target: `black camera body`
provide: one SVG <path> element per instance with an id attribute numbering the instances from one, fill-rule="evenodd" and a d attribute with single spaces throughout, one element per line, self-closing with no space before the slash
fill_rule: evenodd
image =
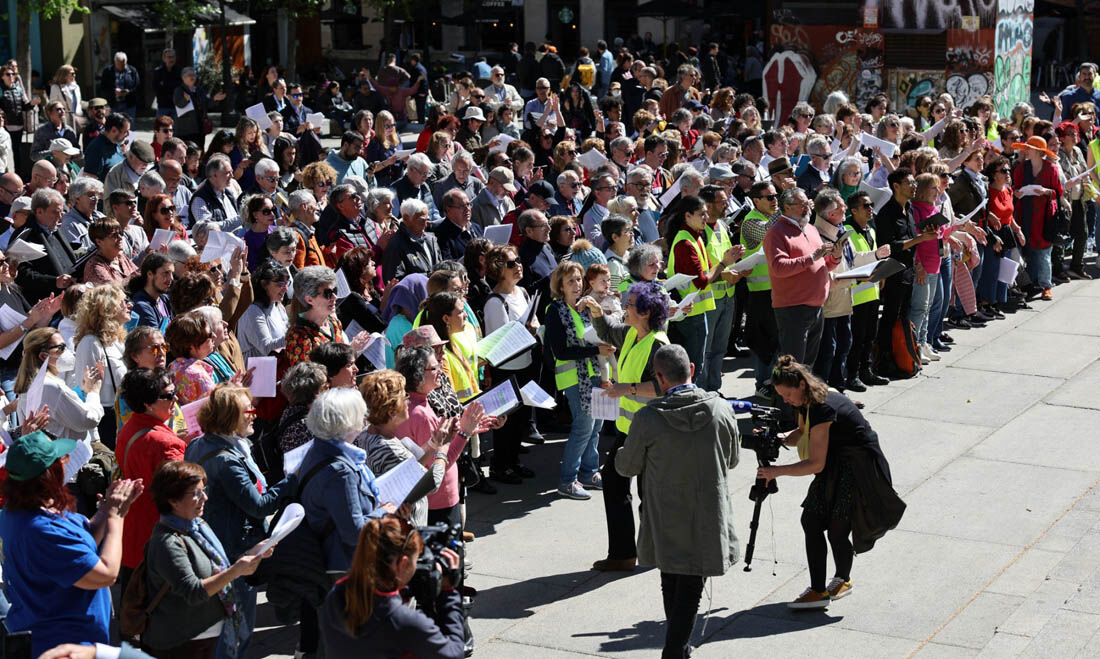
<path id="1" fill-rule="evenodd" d="M 434 609 L 436 599 L 441 591 L 444 574 L 450 578 L 451 583 L 458 584 L 461 567 L 452 570 L 440 558 L 443 549 L 452 549 L 457 551 L 461 544 L 461 526 L 439 523 L 418 528 L 424 547 L 417 561 L 415 573 L 408 586 L 410 592 L 416 599 L 419 607 L 423 609 Z"/>

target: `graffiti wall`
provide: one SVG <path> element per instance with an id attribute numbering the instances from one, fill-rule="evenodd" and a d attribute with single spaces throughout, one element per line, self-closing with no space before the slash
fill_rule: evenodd
<path id="1" fill-rule="evenodd" d="M 882 27 L 889 29 L 945 29 L 961 27 L 965 17 L 976 17 L 983 26 L 991 26 L 997 13 L 998 0 L 881 0 L 880 5 L 882 9 L 881 16 Z"/>
<path id="2" fill-rule="evenodd" d="M 1030 88 L 1034 0 L 999 0 L 995 34 L 994 91 L 994 104 L 999 115 L 1008 116 L 1016 103 L 1029 100 Z"/>
<path id="3" fill-rule="evenodd" d="M 889 69 L 887 88 L 884 92 L 891 98 L 891 108 L 902 108 L 915 106 L 918 98 L 923 95 L 935 96 L 944 90 L 945 82 L 945 72 L 941 70 L 926 70 L 904 69 Z"/>
<path id="4" fill-rule="evenodd" d="M 982 96 L 993 94 L 994 30 L 990 29 L 947 29 L 946 74 L 945 89 L 955 100 L 957 106 L 964 108 Z"/>
<path id="5" fill-rule="evenodd" d="M 829 94 L 835 90 L 844 91 L 860 109 L 883 87 L 884 38 L 881 32 L 871 29 L 831 26 L 815 26 L 772 24 L 769 43 L 774 51 L 793 51 L 805 54 L 817 71 L 817 80 L 807 99 L 818 108 Z"/>

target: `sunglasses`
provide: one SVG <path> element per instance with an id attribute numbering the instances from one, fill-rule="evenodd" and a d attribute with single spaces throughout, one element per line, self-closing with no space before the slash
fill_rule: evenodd
<path id="1" fill-rule="evenodd" d="M 293 98 L 302 98 L 304 94 L 300 93 L 295 93 L 290 95 Z"/>
<path id="2" fill-rule="evenodd" d="M 321 295 L 326 299 L 331 300 L 336 298 L 337 296 L 336 290 L 332 288 L 328 288 L 321 291 Z"/>
<path id="3" fill-rule="evenodd" d="M 505 265 L 510 269 L 516 268 L 520 263 L 520 261 L 516 259 L 512 259 L 505 262 Z"/>
<path id="4" fill-rule="evenodd" d="M 175 401 L 177 398 L 177 393 L 174 391 L 170 392 L 165 392 L 158 395 L 157 398 L 159 400 L 166 400 Z"/>
<path id="5" fill-rule="evenodd" d="M 258 210 L 260 213 L 266 216 L 270 216 L 274 214 L 274 209 L 271 207 L 264 207 Z"/>
<path id="6" fill-rule="evenodd" d="M 166 354 L 167 350 L 166 345 L 162 344 L 154 344 L 147 346 L 147 349 L 156 354 Z"/>
<path id="7" fill-rule="evenodd" d="M 859 205 L 860 208 L 867 209 L 873 209 L 874 206 L 873 203 L 867 202 L 864 203 Z"/>
<path id="8" fill-rule="evenodd" d="M 167 215 L 174 213 L 176 210 L 176 206 L 165 206 L 160 208 L 160 213 Z"/>
<path id="9" fill-rule="evenodd" d="M 60 350 L 64 350 L 66 348 L 66 344 L 62 343 L 45 348 L 44 351 L 48 353 L 53 352 Z"/>
<path id="10" fill-rule="evenodd" d="M 136 198 L 131 200 L 127 200 L 123 202 L 124 205 L 132 207 L 136 207 L 137 206 L 137 202 Z"/>

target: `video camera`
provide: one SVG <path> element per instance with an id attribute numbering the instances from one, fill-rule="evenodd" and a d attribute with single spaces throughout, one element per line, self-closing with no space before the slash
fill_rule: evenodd
<path id="1" fill-rule="evenodd" d="M 452 570 L 441 558 L 442 549 L 451 549 L 457 551 L 461 546 L 461 526 L 444 523 L 417 527 L 423 542 L 423 550 L 417 561 L 415 573 L 408 586 L 410 592 L 415 598 L 419 607 L 427 612 L 434 611 L 436 599 L 441 592 L 443 577 L 448 576 L 452 584 L 458 584 L 461 567 Z"/>
<path id="2" fill-rule="evenodd" d="M 780 408 L 756 405 L 747 401 L 729 400 L 735 412 L 749 412 L 753 420 L 753 433 L 742 436 L 741 447 L 756 452 L 758 466 L 769 466 L 778 459 L 780 449 L 785 448 L 783 440 L 779 434 Z M 767 481 L 758 478 L 749 490 L 749 497 L 755 504 L 750 526 L 750 537 L 746 546 L 744 571 L 750 572 L 762 504 L 769 494 L 773 494 L 778 492 L 776 480 Z"/>

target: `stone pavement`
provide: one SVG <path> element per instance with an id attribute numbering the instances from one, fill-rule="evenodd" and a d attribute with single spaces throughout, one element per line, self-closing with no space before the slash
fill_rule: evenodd
<path id="1" fill-rule="evenodd" d="M 797 656 L 821 647 L 851 657 L 1100 657 L 1100 453 L 1094 445 L 1100 412 L 1100 281 L 1076 281 L 1055 289 L 1056 299 L 980 329 L 953 332 L 956 347 L 918 377 L 858 394 L 891 464 L 896 488 L 909 506 L 901 525 L 854 563 L 854 592 L 824 612 L 789 613 L 784 604 L 808 585 L 798 514 L 809 479 L 780 479 L 780 492 L 765 505 L 752 573 L 736 568 L 707 584 L 696 629 L 696 657 Z M 554 495 L 562 439 L 534 448 L 524 459 L 539 475 L 522 486 L 499 485 L 498 496 L 471 495 L 468 526 L 478 537 L 468 548 L 473 567 L 468 583 L 479 589 L 472 621 L 479 658 L 602 656 L 658 657 L 665 631 L 657 571 L 650 569 L 627 575 L 591 572 L 591 561 L 605 556 L 606 534 L 599 492 L 587 503 Z M 274 628 L 269 608 L 263 605 L 252 657 L 288 657 L 293 653 L 298 630 Z M 739 537 L 747 541 L 754 456 L 747 451 L 731 476 Z M 747 397 L 753 391 L 748 362 L 727 359 L 724 394 Z M 784 453 L 780 462 L 795 461 L 793 453 Z"/>

